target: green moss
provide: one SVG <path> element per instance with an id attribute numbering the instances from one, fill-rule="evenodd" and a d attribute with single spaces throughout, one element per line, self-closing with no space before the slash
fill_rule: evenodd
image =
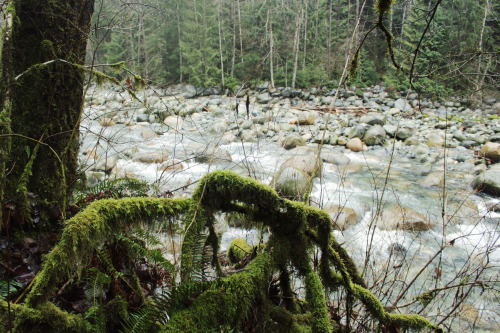
<path id="1" fill-rule="evenodd" d="M 230 327 L 238 327 L 238 324 L 258 298 L 261 291 L 267 287 L 271 272 L 274 265 L 272 257 L 269 253 L 265 252 L 259 255 L 246 267 L 245 271 L 238 273 L 226 278 L 222 279 L 222 284 L 217 284 L 194 300 L 193 304 L 187 309 L 179 312 L 175 314 L 162 330 L 162 332 L 199 332 L 220 331 L 221 328 Z"/>
<path id="2" fill-rule="evenodd" d="M 244 258 L 248 256 L 252 253 L 253 248 L 244 239 L 240 238 L 236 238 L 231 242 L 229 247 L 228 249 L 227 256 L 230 263 L 234 265 L 235 264 L 239 263 Z"/>
<path id="3" fill-rule="evenodd" d="M 316 333 L 323 332 L 328 333 L 332 331 L 332 327 L 330 323 L 330 319 L 327 308 L 322 285 L 317 275 L 314 271 L 310 271 L 305 277 L 306 293 L 306 301 L 311 309 L 313 314 L 312 327 L 312 332 Z"/>
<path id="4" fill-rule="evenodd" d="M 34 308 L 10 303 L 11 309 L 14 319 L 14 332 L 38 332 L 42 333 L 47 332 L 90 332 L 91 328 L 89 324 L 82 319 L 81 315 L 70 314 L 63 311 L 53 304 L 51 303 L 44 303 Z M 1 301 L 0 306 L 3 318 L 5 318 L 7 309 L 7 304 L 5 301 Z"/>
<path id="5" fill-rule="evenodd" d="M 442 328 L 438 327 L 430 322 L 426 319 L 418 315 L 414 314 L 390 314 L 390 319 L 392 322 L 396 322 L 402 327 L 419 331 L 425 330 L 429 330 L 441 333 L 446 332 Z"/>
<path id="6" fill-rule="evenodd" d="M 42 269 L 32 289 L 27 298 L 27 303 L 33 306 L 49 299 L 58 286 L 72 276 L 74 272 L 81 272 L 97 247 L 101 245 L 116 233 L 128 227 L 141 221 L 152 221 L 164 217 L 183 214 L 189 206 L 190 200 L 174 200 L 158 198 L 127 198 L 119 200 L 112 199 L 97 201 L 88 206 L 85 210 L 66 222 L 61 238 L 52 251 L 44 259 Z"/>

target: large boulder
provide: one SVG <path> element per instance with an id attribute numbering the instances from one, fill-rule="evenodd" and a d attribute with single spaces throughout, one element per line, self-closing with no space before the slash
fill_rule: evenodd
<path id="1" fill-rule="evenodd" d="M 209 146 L 205 148 L 198 150 L 195 155 L 195 161 L 199 163 L 220 163 L 231 162 L 232 160 L 230 153 L 226 150 L 221 148 Z"/>
<path id="2" fill-rule="evenodd" d="M 288 159 L 281 165 L 280 169 L 284 169 L 288 167 L 292 167 L 302 171 L 312 177 L 316 177 L 321 175 L 323 165 L 321 159 L 318 160 L 316 154 L 307 154 L 309 155 L 295 156 Z"/>
<path id="3" fill-rule="evenodd" d="M 330 215 L 330 217 L 332 222 L 332 226 L 334 230 L 344 230 L 348 227 L 354 225 L 358 223 L 360 219 L 358 214 L 352 209 L 344 206 L 334 205 L 336 206 L 330 206 L 323 209 Z"/>
<path id="4" fill-rule="evenodd" d="M 162 152 L 145 152 L 147 153 L 142 153 L 135 156 L 134 156 L 133 160 L 138 162 L 150 164 L 153 163 L 161 163 L 167 160 L 167 154 L 166 154 Z"/>
<path id="5" fill-rule="evenodd" d="M 500 164 L 494 164 L 486 171 L 480 174 L 473 180 L 472 184 L 473 188 L 477 191 L 483 192 L 495 196 L 500 196 Z"/>
<path id="6" fill-rule="evenodd" d="M 500 143 L 492 142 L 486 142 L 488 143 L 484 144 L 480 151 L 482 155 L 483 156 L 489 159 L 494 162 L 499 162 L 500 160 Z"/>
<path id="7" fill-rule="evenodd" d="M 403 230 L 424 231 L 432 229 L 434 225 L 422 214 L 413 210 L 409 208 L 397 206 L 392 206 L 383 210 L 382 214 L 378 223 L 379 229 L 384 230 Z"/>
<path id="8" fill-rule="evenodd" d="M 385 119 L 383 114 L 371 112 L 366 115 L 362 116 L 359 121 L 362 123 L 364 123 L 370 125 L 379 125 L 383 126 L 385 123 Z"/>
<path id="9" fill-rule="evenodd" d="M 305 195 L 310 191 L 312 182 L 312 178 L 306 173 L 300 170 L 296 169 L 292 167 L 287 167 L 282 169 L 281 169 L 271 182 L 270 186 L 274 188 L 279 195 L 283 197 L 295 200 L 302 201 Z"/>
<path id="10" fill-rule="evenodd" d="M 306 143 L 304 139 L 300 136 L 296 134 L 289 134 L 282 139 L 280 143 L 285 149 L 290 149 L 294 148 L 298 146 L 304 146 Z"/>
<path id="11" fill-rule="evenodd" d="M 350 163 L 350 158 L 343 154 L 344 153 L 336 152 L 321 152 L 321 158 L 323 162 L 330 163 L 336 165 L 346 165 Z"/>
<path id="12" fill-rule="evenodd" d="M 374 125 L 367 130 L 364 135 L 363 140 L 364 143 L 369 146 L 377 145 L 382 144 L 386 137 L 386 133 L 383 127 L 379 125 Z"/>

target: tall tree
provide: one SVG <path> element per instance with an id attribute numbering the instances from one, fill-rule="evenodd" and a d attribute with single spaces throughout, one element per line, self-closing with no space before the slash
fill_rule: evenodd
<path id="1" fill-rule="evenodd" d="M 9 5 L 11 20 L 7 26 L 2 53 L 2 84 L 0 97 L 3 105 L 0 124 L 2 133 L 12 132 L 11 137 L 2 136 L 1 141 L 11 139 L 11 145 L 2 145 L 2 155 L 7 158 L 1 172 L 6 181 L 3 191 L 3 204 L 10 202 L 9 208 L 16 211 L 19 224 L 29 218 L 28 205 L 28 197 L 38 196 L 41 207 L 42 218 L 50 218 L 54 221 L 64 214 L 66 200 L 72 193 L 77 181 L 77 156 L 79 145 L 79 125 L 83 102 L 84 71 L 83 67 L 91 18 L 94 7 L 94 0 L 12 0 Z"/>

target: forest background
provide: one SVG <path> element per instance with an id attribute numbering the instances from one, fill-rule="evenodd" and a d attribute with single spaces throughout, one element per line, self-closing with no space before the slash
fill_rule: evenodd
<path id="1" fill-rule="evenodd" d="M 362 87 L 382 83 L 392 89 L 403 90 L 409 88 L 409 72 L 413 69 L 414 91 L 433 96 L 459 95 L 467 91 L 479 97 L 484 88 L 494 90 L 497 85 L 499 64 L 497 55 L 500 47 L 499 6 L 490 0 L 424 1 L 419 0 L 397 1 L 383 22 L 393 37 L 393 50 L 398 69 L 391 65 L 385 36 L 381 29 L 374 29 L 365 40 L 365 35 L 373 26 L 378 16 L 373 1 L 347 0 L 205 0 L 171 1 L 149 0 L 133 3 L 121 0 L 108 0 L 96 5 L 94 36 L 91 40 L 88 60 L 95 64 L 114 63 L 126 60 L 128 69 L 152 81 L 170 84 L 185 82 L 198 86 L 222 86 L 232 89 L 243 83 L 255 84 L 267 80 L 271 86 L 284 86 L 302 88 L 324 84 L 340 78 L 346 59 L 353 55 L 360 42 L 364 42 L 359 55 L 361 66 L 357 67 L 357 76 L 351 75 L 349 83 Z M 418 56 L 413 67 L 415 52 Z"/>

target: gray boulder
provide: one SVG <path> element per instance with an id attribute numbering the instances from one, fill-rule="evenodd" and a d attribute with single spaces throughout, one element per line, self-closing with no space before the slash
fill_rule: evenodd
<path id="1" fill-rule="evenodd" d="M 306 143 L 304 139 L 300 136 L 296 134 L 289 134 L 282 139 L 280 143 L 282 147 L 286 149 L 290 149 L 294 148 L 298 146 L 304 146 Z"/>
<path id="2" fill-rule="evenodd" d="M 323 162 L 330 163 L 336 165 L 346 165 L 350 163 L 350 158 L 343 154 L 344 153 L 336 152 L 322 152 L 321 154 L 321 158 Z"/>
<path id="3" fill-rule="evenodd" d="M 280 170 L 275 178 L 271 181 L 270 186 L 274 188 L 279 195 L 283 197 L 295 200 L 302 201 L 305 195 L 310 191 L 312 180 L 306 173 L 300 170 L 296 169 L 292 167 L 287 167 Z"/>
<path id="4" fill-rule="evenodd" d="M 402 98 L 398 99 L 394 102 L 394 108 L 397 108 L 404 112 L 408 112 L 413 110 L 409 102 L 404 99 L 400 99 Z"/>
<path id="5" fill-rule="evenodd" d="M 472 185 L 475 190 L 489 194 L 495 196 L 500 196 L 500 164 L 494 164 L 486 171 L 480 174 L 473 180 Z"/>
<path id="6" fill-rule="evenodd" d="M 360 220 L 359 216 L 353 209 L 346 207 L 336 205 L 334 206 L 326 207 L 324 210 L 329 214 L 332 222 L 332 226 L 334 230 L 344 230 L 348 227 L 357 224 Z"/>
<path id="7" fill-rule="evenodd" d="M 412 209 L 404 207 L 397 206 L 393 206 L 383 210 L 380 220 L 378 222 L 378 227 L 382 230 L 403 230 L 424 231 L 432 229 L 434 226 L 424 215 Z"/>
<path id="8" fill-rule="evenodd" d="M 221 148 L 209 146 L 205 148 L 198 150 L 195 155 L 195 161 L 199 163 L 216 163 L 214 164 L 232 162 L 231 154 L 226 150 Z"/>
<path id="9" fill-rule="evenodd" d="M 500 160 L 500 143 L 492 142 L 487 142 L 481 149 L 480 151 L 482 156 L 483 156 L 489 159 L 494 162 L 499 162 Z"/>
<path id="10" fill-rule="evenodd" d="M 284 169 L 288 167 L 292 167 L 301 171 L 312 177 L 316 177 L 321 175 L 323 165 L 321 159 L 318 160 L 316 154 L 307 154 L 309 155 L 295 156 L 288 159 L 281 165 L 280 170 Z"/>
<path id="11" fill-rule="evenodd" d="M 386 133 L 382 126 L 378 125 L 375 125 L 370 128 L 366 132 L 363 138 L 363 142 L 369 146 L 382 144 L 386 137 Z"/>

